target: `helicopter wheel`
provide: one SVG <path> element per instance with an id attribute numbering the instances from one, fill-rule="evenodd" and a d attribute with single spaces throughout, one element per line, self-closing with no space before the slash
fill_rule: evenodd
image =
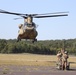
<path id="1" fill-rule="evenodd" d="M 35 42 L 37 42 L 37 39 L 34 39 Z"/>
<path id="2" fill-rule="evenodd" d="M 32 42 L 32 43 L 37 42 L 37 39 L 34 39 Z"/>

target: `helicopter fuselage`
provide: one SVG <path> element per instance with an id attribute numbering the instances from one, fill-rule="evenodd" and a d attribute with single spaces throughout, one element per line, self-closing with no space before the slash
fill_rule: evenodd
<path id="1" fill-rule="evenodd" d="M 29 39 L 34 41 L 38 40 L 36 38 L 38 34 L 38 33 L 34 27 L 32 26 L 26 26 L 25 30 L 24 28 L 23 30 L 23 26 L 19 27 L 20 30 L 18 32 L 18 41 L 20 41 L 22 39 L 27 39 L 25 40 Z"/>

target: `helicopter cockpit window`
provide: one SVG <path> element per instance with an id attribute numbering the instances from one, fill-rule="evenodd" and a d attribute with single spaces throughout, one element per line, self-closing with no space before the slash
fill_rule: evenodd
<path id="1" fill-rule="evenodd" d="M 24 22 L 24 28 L 26 28 L 26 26 L 31 27 L 32 27 L 36 28 L 36 24 L 33 22 L 32 21 L 29 17 L 28 19 L 25 19 Z"/>

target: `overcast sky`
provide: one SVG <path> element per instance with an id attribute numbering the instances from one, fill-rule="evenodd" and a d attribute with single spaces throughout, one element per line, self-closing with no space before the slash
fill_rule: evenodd
<path id="1" fill-rule="evenodd" d="M 58 12 L 62 12 L 69 11 L 68 16 L 66 17 L 60 17 L 48 18 L 44 18 L 40 19 L 39 17 L 39 19 L 37 18 L 33 20 L 38 26 L 37 28 L 38 34 L 37 39 L 40 40 L 49 40 L 64 39 L 72 39 L 76 38 L 76 7 L 75 9 L 76 5 L 76 0 L 0 0 L 0 9 L 7 10 L 5 11 L 15 12 L 27 14 L 34 14 L 32 13 L 38 14 L 49 13 Z M 23 23 L 24 20 L 22 19 L 17 20 L 13 20 L 14 18 L 18 18 L 20 16 L 13 15 L 7 14 L 9 15 L 3 14 L 0 13 L 0 39 L 14 39 L 16 38 L 18 34 L 18 29 L 19 31 L 18 26 L 19 24 Z"/>

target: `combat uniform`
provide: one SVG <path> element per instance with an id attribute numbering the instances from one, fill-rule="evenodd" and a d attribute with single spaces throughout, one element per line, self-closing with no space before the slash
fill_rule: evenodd
<path id="1" fill-rule="evenodd" d="M 58 61 L 58 63 L 61 63 L 62 61 L 62 55 L 60 51 L 59 51 L 57 55 Z"/>
<path id="2" fill-rule="evenodd" d="M 65 67 L 66 70 L 67 65 L 68 53 L 65 51 L 62 56 L 62 67 L 63 71 Z"/>

